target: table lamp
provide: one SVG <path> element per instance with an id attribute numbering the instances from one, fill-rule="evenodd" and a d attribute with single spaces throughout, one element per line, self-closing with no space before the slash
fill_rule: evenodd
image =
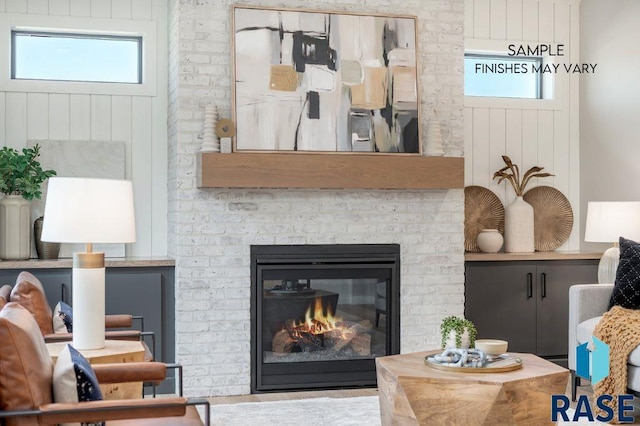
<path id="1" fill-rule="evenodd" d="M 45 241 L 65 243 L 86 243 L 86 252 L 73 254 L 72 285 L 73 325 L 73 346 L 80 350 L 99 349 L 105 347 L 105 269 L 104 252 L 93 252 L 93 243 L 124 243 L 135 242 L 135 224 L 132 182 L 123 180 L 85 178 L 54 177 L 49 179 L 45 205 L 43 229 L 41 239 Z"/>
<path id="2" fill-rule="evenodd" d="M 619 236 L 636 241 L 640 241 L 640 202 L 589 202 L 588 205 L 585 234 L 585 242 L 606 242 L 613 243 L 613 246 L 605 251 L 599 263 L 598 270 L 598 283 L 614 283 L 618 266 L 620 253 L 618 245 Z"/>

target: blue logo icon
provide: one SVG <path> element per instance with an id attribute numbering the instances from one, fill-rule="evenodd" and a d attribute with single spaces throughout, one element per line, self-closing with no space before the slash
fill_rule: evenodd
<path id="1" fill-rule="evenodd" d="M 590 380 L 592 385 L 594 385 L 609 375 L 609 346 L 594 336 L 593 341 L 594 349 L 590 351 L 587 347 L 588 343 L 585 343 L 576 347 L 576 374 L 580 377 Z"/>

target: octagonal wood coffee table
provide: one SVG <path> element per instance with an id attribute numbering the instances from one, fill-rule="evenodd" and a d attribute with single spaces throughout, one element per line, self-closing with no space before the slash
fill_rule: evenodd
<path id="1" fill-rule="evenodd" d="M 444 371 L 428 367 L 424 362 L 425 356 L 442 351 L 429 351 L 376 358 L 376 365 L 382 425 L 465 425 L 552 425 L 551 418 L 551 395 L 565 393 L 570 371 L 564 368 L 531 354 L 515 354 L 524 361 L 521 369 L 500 373 L 473 373 Z"/>

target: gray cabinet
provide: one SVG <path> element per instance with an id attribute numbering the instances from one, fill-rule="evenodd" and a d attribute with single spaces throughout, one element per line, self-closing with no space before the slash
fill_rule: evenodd
<path id="1" fill-rule="evenodd" d="M 110 314 L 127 314 L 143 316 L 145 331 L 154 331 L 156 343 L 155 350 L 155 356 L 157 360 L 170 363 L 175 362 L 175 330 L 174 267 L 107 267 L 105 283 L 105 313 Z M 175 383 L 171 378 L 164 381 L 157 391 L 161 393 L 173 393 L 175 389 Z M 151 345 L 150 340 L 145 340 Z"/>
<path id="2" fill-rule="evenodd" d="M 173 303 L 170 304 L 170 313 L 164 305 L 165 299 L 170 298 L 173 302 L 173 268 L 171 268 L 171 275 L 164 273 L 158 268 L 107 268 L 105 284 L 105 313 L 110 314 L 127 314 L 143 316 L 145 331 L 154 331 L 156 342 L 156 359 L 166 362 L 174 362 L 174 331 L 173 322 L 169 320 L 174 318 Z M 167 293 L 169 286 L 172 293 Z"/>
<path id="3" fill-rule="evenodd" d="M 465 316 L 475 323 L 478 333 L 478 338 L 495 338 L 509 341 L 509 351 L 533 353 L 548 358 L 560 360 L 566 359 L 568 350 L 568 293 L 570 285 L 597 283 L 597 260 L 551 260 L 549 261 L 483 261 L 465 262 Z"/>

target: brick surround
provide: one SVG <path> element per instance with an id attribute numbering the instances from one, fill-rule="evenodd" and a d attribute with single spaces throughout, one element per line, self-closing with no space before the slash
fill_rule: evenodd
<path id="1" fill-rule="evenodd" d="M 438 324 L 443 316 L 463 313 L 464 283 L 464 199 L 462 190 L 405 191 L 401 190 L 292 190 L 196 189 L 195 153 L 199 150 L 204 106 L 213 102 L 220 108 L 220 117 L 230 116 L 231 88 L 229 42 L 229 0 L 170 0 L 169 9 L 169 254 L 176 259 L 176 357 L 185 367 L 185 392 L 189 395 L 207 396 L 247 394 L 250 386 L 249 323 L 249 245 L 254 244 L 300 244 L 397 243 L 401 245 L 401 350 L 406 353 L 438 345 Z M 419 62 L 423 135 L 436 110 L 441 123 L 447 156 L 463 156 L 463 36 L 464 4 L 462 0 L 449 1 L 417 0 L 313 1 L 287 0 L 252 2 L 259 5 L 418 15 Z"/>

